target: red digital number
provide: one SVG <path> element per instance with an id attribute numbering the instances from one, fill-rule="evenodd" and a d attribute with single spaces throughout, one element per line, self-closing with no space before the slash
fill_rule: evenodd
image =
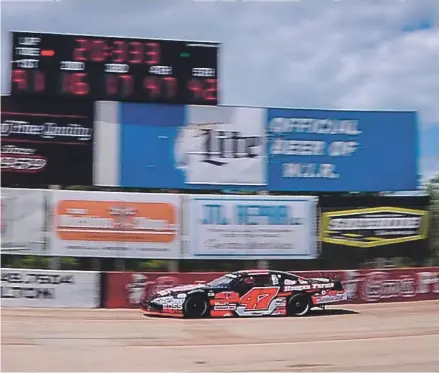
<path id="1" fill-rule="evenodd" d="M 85 54 L 86 53 L 88 48 L 87 47 L 88 41 L 85 39 L 76 39 L 76 42 L 78 45 L 79 46 L 75 48 L 73 52 L 73 59 L 76 61 L 87 61 L 87 58 Z"/>
<path id="2" fill-rule="evenodd" d="M 128 43 L 128 53 L 130 56 L 128 59 L 128 63 L 133 64 L 138 64 L 142 62 L 143 47 L 143 43 L 139 42 L 133 42 L 135 41 Z"/>
<path id="3" fill-rule="evenodd" d="M 89 87 L 86 81 L 87 75 L 84 73 L 64 73 L 63 76 L 62 87 L 63 93 L 67 93 L 79 96 L 83 96 L 89 94 Z"/>
<path id="4" fill-rule="evenodd" d="M 106 77 L 106 96 L 113 96 L 117 95 L 121 92 L 121 96 L 128 97 L 132 95 L 133 91 L 133 79 L 131 75 L 123 74 L 125 75 L 120 75 L 108 74 Z M 118 88 L 121 87 L 121 89 Z"/>
<path id="5" fill-rule="evenodd" d="M 167 76 L 162 78 L 166 88 L 167 97 L 170 98 L 175 97 L 177 93 L 178 88 L 177 87 L 177 82 L 175 78 L 170 76 Z"/>
<path id="6" fill-rule="evenodd" d="M 38 70 L 13 69 L 12 74 L 11 81 L 15 86 L 16 90 L 23 91 L 30 90 L 37 93 L 45 91 L 45 74 Z"/>
<path id="7" fill-rule="evenodd" d="M 213 101 L 217 100 L 217 79 L 206 79 L 205 83 L 206 83 L 205 93 L 204 98 L 206 101 Z"/>
<path id="8" fill-rule="evenodd" d="M 143 85 L 148 94 L 149 98 L 156 98 L 162 96 L 166 98 L 171 98 L 176 96 L 177 92 L 177 82 L 175 78 L 170 76 L 161 77 L 159 76 L 150 76 L 144 79 Z"/>
<path id="9" fill-rule="evenodd" d="M 13 70 L 12 71 L 12 78 L 11 76 L 12 83 L 16 85 L 17 90 L 27 90 L 28 86 L 28 80 L 27 71 L 25 70 L 19 69 L 15 69 Z"/>
<path id="10" fill-rule="evenodd" d="M 193 79 L 188 82 L 187 88 L 192 94 L 194 99 L 198 101 L 198 100 L 207 101 L 213 101 L 217 100 L 217 79 L 207 79 L 203 80 L 197 79 Z"/>
<path id="11" fill-rule="evenodd" d="M 149 97 L 154 98 L 158 97 L 160 94 L 160 86 L 159 77 L 151 76 L 144 79 L 143 84 L 144 87 L 148 93 Z"/>
<path id="12" fill-rule="evenodd" d="M 126 61 L 127 50 L 127 46 L 125 42 L 124 41 L 116 40 L 114 43 L 116 47 L 113 52 L 113 54 L 117 57 L 113 58 L 113 60 L 114 63 L 122 63 Z"/>
<path id="13" fill-rule="evenodd" d="M 146 56 L 145 63 L 150 65 L 154 65 L 159 64 L 160 60 L 160 46 L 159 44 L 154 42 L 149 42 L 151 43 L 146 43 L 146 47 L 145 56 Z"/>
<path id="14" fill-rule="evenodd" d="M 255 287 L 241 297 L 240 301 L 240 305 L 245 306 L 246 310 L 264 310 L 268 309 L 269 305 L 279 292 L 279 287 Z"/>
<path id="15" fill-rule="evenodd" d="M 106 49 L 107 49 L 106 42 L 100 39 L 96 39 L 91 42 L 91 51 L 90 56 L 92 61 L 95 62 L 103 62 L 106 58 L 107 54 Z"/>

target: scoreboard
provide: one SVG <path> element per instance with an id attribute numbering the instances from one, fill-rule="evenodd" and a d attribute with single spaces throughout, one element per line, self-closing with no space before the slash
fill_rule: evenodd
<path id="1" fill-rule="evenodd" d="M 149 102 L 174 104 L 217 105 L 219 101 L 218 76 L 218 58 L 220 43 L 200 42 L 83 35 L 25 32 L 12 32 L 11 96 L 63 97 L 68 98 L 78 97 L 94 101 Z"/>

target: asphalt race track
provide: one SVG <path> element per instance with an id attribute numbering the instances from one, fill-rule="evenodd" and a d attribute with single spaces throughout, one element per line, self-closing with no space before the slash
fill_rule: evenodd
<path id="1" fill-rule="evenodd" d="M 439 301 L 422 302 L 364 305 L 351 305 L 342 310 L 337 306 L 330 307 L 325 315 L 318 311 L 306 318 L 211 319 L 201 320 L 155 319 L 146 318 L 137 310 L 63 310 L 2 308 L 2 344 L 1 371 L 75 371 L 100 372 L 130 371 L 211 372 L 366 371 L 439 371 Z"/>

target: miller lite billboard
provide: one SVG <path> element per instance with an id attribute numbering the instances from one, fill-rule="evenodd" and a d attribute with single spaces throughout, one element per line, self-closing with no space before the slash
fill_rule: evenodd
<path id="1" fill-rule="evenodd" d="M 105 186 L 115 186 L 145 188 L 201 190 L 230 189 L 251 191 L 264 190 L 275 192 L 329 192 L 360 191 L 364 192 L 411 190 L 417 189 L 417 112 L 293 109 L 221 106 L 210 106 L 125 103 L 105 103 L 115 108 L 97 111 L 97 121 L 105 140 L 97 144 L 98 154 L 104 154 L 97 162 L 95 184 Z"/>

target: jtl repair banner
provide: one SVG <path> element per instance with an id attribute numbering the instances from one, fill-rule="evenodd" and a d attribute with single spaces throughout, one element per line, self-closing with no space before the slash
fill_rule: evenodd
<path id="1" fill-rule="evenodd" d="M 180 231 L 180 196 L 172 194 L 150 194 L 128 193 L 72 191 L 53 191 L 51 204 L 53 213 L 51 240 L 52 255 L 61 256 L 130 258 L 179 258 L 181 238 Z"/>
<path id="2" fill-rule="evenodd" d="M 187 250 L 189 257 L 201 259 L 223 259 L 227 258 L 240 259 L 311 259 L 317 257 L 316 228 L 316 213 L 317 197 L 241 196 L 192 196 L 189 203 L 189 244 Z"/>

